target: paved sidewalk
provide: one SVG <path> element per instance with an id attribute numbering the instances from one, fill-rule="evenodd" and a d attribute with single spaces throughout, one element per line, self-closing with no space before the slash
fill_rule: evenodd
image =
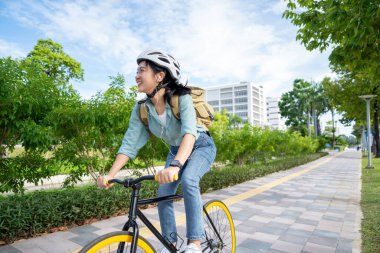
<path id="1" fill-rule="evenodd" d="M 360 226 L 362 217 L 360 206 L 361 176 L 360 163 L 361 153 L 353 149 L 338 153 L 332 153 L 328 156 L 308 164 L 253 180 L 245 183 L 203 195 L 204 201 L 217 198 L 222 200 L 228 205 L 234 219 L 237 239 L 237 253 L 274 252 L 306 252 L 337 253 L 360 252 L 361 244 Z M 100 235 L 110 232 L 120 230 L 128 217 L 120 216 L 106 220 L 60 232 L 17 242 L 0 248 L 0 253 L 26 252 L 31 253 L 62 252 L 77 252 L 85 244 Z M 158 220 L 156 207 L 143 211 L 153 222 Z M 183 202 L 175 202 L 176 215 L 183 216 L 184 211 Z M 146 237 L 158 251 L 160 244 L 146 233 Z M 179 226 L 179 232 L 184 238 L 184 228 L 183 220 Z M 144 234 L 143 228 L 140 234 Z"/>

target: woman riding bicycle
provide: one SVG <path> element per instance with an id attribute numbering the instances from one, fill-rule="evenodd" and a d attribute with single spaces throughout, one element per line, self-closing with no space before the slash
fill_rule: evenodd
<path id="1" fill-rule="evenodd" d="M 186 217 L 186 236 L 189 242 L 184 253 L 201 253 L 200 240 L 205 237 L 202 210 L 202 201 L 199 186 L 200 180 L 205 173 L 209 171 L 216 154 L 216 147 L 207 129 L 197 124 L 196 115 L 191 96 L 191 89 L 179 82 L 180 72 L 180 64 L 170 55 L 158 50 L 147 50 L 140 54 L 137 59 L 138 69 L 135 77 L 138 87 L 138 91 L 146 94 L 148 98 L 145 102 L 148 113 L 148 128 L 144 125 L 139 116 L 140 105 L 136 103 L 129 122 L 129 126 L 115 160 L 107 176 L 98 178 L 98 186 L 107 188 L 111 187 L 104 182 L 114 177 L 129 159 L 134 159 L 139 151 L 147 142 L 151 133 L 160 138 L 170 145 L 170 149 L 164 169 L 158 172 L 158 180 L 160 184 L 158 191 L 158 196 L 174 195 L 181 182 L 184 198 Z M 176 243 L 177 239 L 176 227 L 173 206 L 173 202 L 159 202 L 158 207 L 161 229 L 163 236 L 172 243 Z M 173 95 L 179 95 L 179 103 L 180 121 L 172 113 L 170 102 Z M 172 181 L 175 175 L 179 175 L 179 181 Z M 163 248 L 162 253 L 169 252 Z"/>

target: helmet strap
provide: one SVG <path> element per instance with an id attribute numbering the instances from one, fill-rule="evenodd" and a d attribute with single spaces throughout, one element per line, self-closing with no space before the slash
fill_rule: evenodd
<path id="1" fill-rule="evenodd" d="M 169 84 L 167 83 L 163 84 L 162 81 L 161 83 L 157 85 L 152 93 L 148 94 L 147 95 L 148 98 L 151 99 L 155 96 L 160 89 L 165 87 Z"/>

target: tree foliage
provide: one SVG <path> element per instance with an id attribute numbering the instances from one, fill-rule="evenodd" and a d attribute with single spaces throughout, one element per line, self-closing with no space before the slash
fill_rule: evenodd
<path id="1" fill-rule="evenodd" d="M 80 63 L 75 60 L 63 51 L 63 47 L 59 44 L 50 39 L 45 39 L 47 40 L 39 39 L 37 45 L 33 49 L 28 55 L 25 60 L 27 62 L 31 62 L 36 63 L 36 66 L 38 66 L 45 72 L 47 76 L 51 78 L 56 82 L 66 83 L 71 80 L 83 80 L 84 71 L 83 70 Z"/>
<path id="2" fill-rule="evenodd" d="M 362 76 L 372 84 L 378 83 L 380 70 L 380 13 L 379 2 L 376 0 L 357 0 L 347 1 L 325 0 L 318 1 L 310 0 L 289 0 L 287 5 L 288 9 L 284 12 L 283 16 L 291 21 L 295 25 L 299 27 L 297 34 L 297 38 L 309 50 L 319 49 L 321 52 L 331 47 L 330 63 L 332 68 L 339 73 L 348 74 L 353 74 L 358 77 Z"/>

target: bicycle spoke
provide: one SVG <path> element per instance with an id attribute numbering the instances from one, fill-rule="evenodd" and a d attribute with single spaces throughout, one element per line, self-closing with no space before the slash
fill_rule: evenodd
<path id="1" fill-rule="evenodd" d="M 233 226 L 230 214 L 226 207 L 222 208 L 223 204 L 218 201 L 209 201 L 209 207 L 207 203 L 205 206 L 209 217 L 208 219 L 206 215 L 204 217 L 206 240 L 204 243 L 208 247 L 203 248 L 203 252 L 209 252 L 228 253 L 235 252 L 235 239 L 232 234 Z"/>

